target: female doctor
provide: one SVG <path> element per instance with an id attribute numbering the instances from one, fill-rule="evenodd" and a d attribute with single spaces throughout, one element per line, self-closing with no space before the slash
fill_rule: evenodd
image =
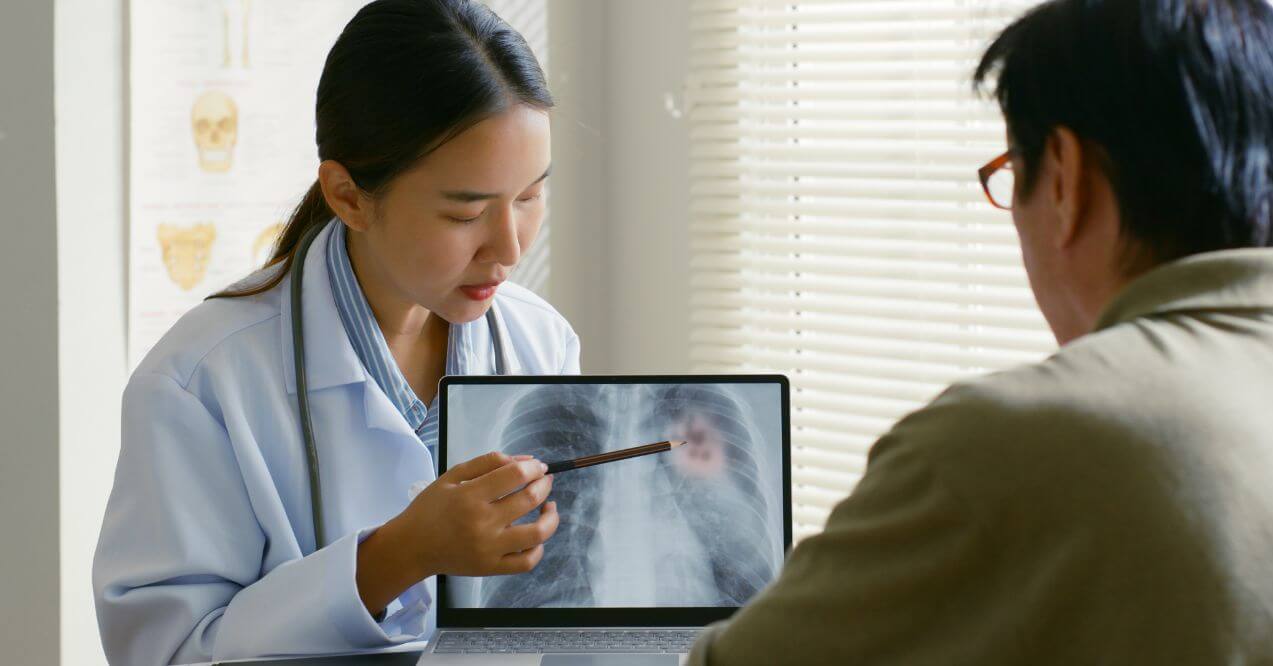
<path id="1" fill-rule="evenodd" d="M 537 234 L 544 212 L 542 196 L 550 163 L 548 109 L 553 105 L 540 68 L 522 37 L 482 5 L 468 0 L 378 0 L 357 13 L 331 49 L 317 91 L 318 178 L 293 214 L 266 268 L 192 310 L 168 332 L 132 375 L 123 399 L 123 445 L 94 563 L 94 589 L 102 641 L 113 664 L 160 664 L 289 653 L 317 653 L 383 646 L 424 636 L 432 628 L 435 573 L 474 576 L 518 573 L 533 569 L 559 522 L 542 462 L 492 453 L 456 466 L 435 480 L 436 386 L 442 374 L 578 373 L 578 340 L 567 322 L 546 302 L 505 281 Z M 321 496 L 313 498 L 297 392 L 307 395 L 321 480 Z M 297 292 L 303 341 L 302 391 L 294 365 Z M 433 482 L 412 500 L 409 488 L 422 480 Z M 537 508 L 540 515 L 529 524 L 511 524 Z"/>

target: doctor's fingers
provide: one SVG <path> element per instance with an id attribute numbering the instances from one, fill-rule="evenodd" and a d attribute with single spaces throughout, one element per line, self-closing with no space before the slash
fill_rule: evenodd
<path id="1" fill-rule="evenodd" d="M 550 475 L 532 482 L 522 489 L 494 502 L 494 507 L 497 517 L 501 524 L 506 525 L 525 515 L 539 506 L 547 499 L 553 484 L 553 479 Z"/>
<path id="2" fill-rule="evenodd" d="M 499 468 L 489 472 L 472 481 L 467 485 L 485 501 L 493 501 L 510 494 L 522 487 L 544 477 L 547 466 L 536 460 L 511 462 Z"/>
<path id="3" fill-rule="evenodd" d="M 505 575 L 526 573 L 534 569 L 543 557 L 544 547 L 539 545 L 527 550 L 505 555 L 499 560 L 495 572 L 491 575 Z"/>
<path id="4" fill-rule="evenodd" d="M 442 479 L 458 484 L 465 481 L 469 481 L 483 476 L 508 464 L 513 459 L 501 452 L 495 451 L 474 458 L 453 467 L 441 475 Z"/>
<path id="5" fill-rule="evenodd" d="M 515 553 L 533 548 L 547 541 L 555 532 L 559 526 L 560 518 L 555 502 L 547 502 L 538 518 L 530 523 L 509 526 L 504 530 L 499 539 L 500 549 L 505 553 Z"/>

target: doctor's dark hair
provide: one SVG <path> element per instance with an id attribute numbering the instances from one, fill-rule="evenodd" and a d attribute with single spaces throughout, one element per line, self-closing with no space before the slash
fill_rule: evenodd
<path id="1" fill-rule="evenodd" d="M 374 196 L 384 192 L 390 182 L 446 141 L 483 120 L 520 104 L 547 110 L 554 105 L 540 65 L 522 36 L 482 3 L 471 0 L 377 0 L 363 7 L 345 27 L 327 56 L 316 93 L 316 140 L 319 160 L 334 160 L 344 166 L 358 187 Z M 264 282 L 225 291 L 216 296 L 247 296 L 273 289 L 289 271 L 302 236 L 313 227 L 325 224 L 333 217 L 316 180 L 289 218 L 265 267 L 277 267 Z"/>
<path id="2" fill-rule="evenodd" d="M 1136 263 L 1161 263 L 1192 254 L 1231 248 L 1273 245 L 1273 9 L 1267 0 L 1051 0 L 1034 8 L 1002 32 L 984 54 L 974 76 L 974 87 L 981 91 L 987 78 L 998 76 L 994 94 L 1006 120 L 1016 169 L 1018 197 L 1029 195 L 1037 179 L 1047 139 L 1054 128 L 1067 127 L 1095 151 L 1094 161 L 1109 179 L 1118 202 L 1123 232 Z"/>

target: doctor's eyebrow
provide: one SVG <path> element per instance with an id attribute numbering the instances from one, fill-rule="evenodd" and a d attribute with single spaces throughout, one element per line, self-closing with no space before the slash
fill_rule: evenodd
<path id="1" fill-rule="evenodd" d="M 495 199 L 499 198 L 499 193 L 488 193 L 464 190 L 457 191 L 443 191 L 442 193 L 445 199 L 465 203 Z M 544 180 L 551 174 L 552 168 L 551 163 L 544 173 L 537 179 L 527 187 L 533 186 Z"/>

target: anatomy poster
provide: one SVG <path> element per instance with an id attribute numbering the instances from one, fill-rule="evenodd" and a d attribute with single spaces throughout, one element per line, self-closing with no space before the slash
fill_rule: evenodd
<path id="1" fill-rule="evenodd" d="M 568 459 L 670 439 L 684 439 L 688 444 L 668 452 L 555 474 L 552 494 L 562 520 L 537 569 L 527 574 L 481 578 L 447 577 L 449 605 L 468 608 L 732 606 L 742 604 L 771 580 L 781 566 L 783 543 L 781 437 L 781 393 L 777 384 L 632 384 L 458 385 L 448 389 L 447 464 L 457 464 L 496 448 L 511 455 L 529 454 L 547 462 Z"/>
<path id="2" fill-rule="evenodd" d="M 328 49 L 365 0 L 132 0 L 130 7 L 129 364 L 133 368 L 178 318 L 205 298 L 263 265 L 287 216 L 316 176 L 318 162 L 314 140 L 314 95 Z M 545 0 L 506 0 L 487 3 L 523 33 L 542 60 L 546 47 Z"/>

